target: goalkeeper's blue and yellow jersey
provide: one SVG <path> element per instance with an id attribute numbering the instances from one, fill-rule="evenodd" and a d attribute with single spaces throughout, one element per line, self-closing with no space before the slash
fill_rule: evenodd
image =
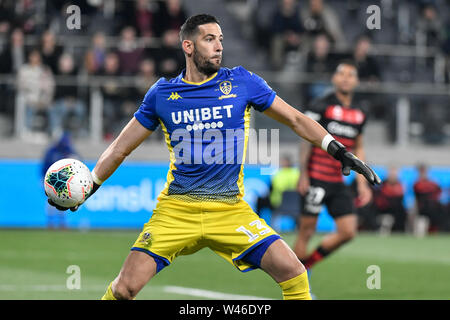
<path id="1" fill-rule="evenodd" d="M 209 78 L 199 83 L 190 82 L 184 79 L 185 70 L 177 77 L 170 80 L 161 78 L 149 89 L 140 107 L 134 116 L 143 126 L 152 131 L 161 125 L 170 154 L 170 164 L 165 187 L 160 196 L 171 196 L 191 201 L 213 201 L 236 202 L 244 197 L 243 179 L 243 167 L 249 133 L 251 107 L 262 112 L 271 106 L 276 94 L 261 77 L 248 71 L 242 67 L 236 67 L 232 69 L 222 68 Z"/>

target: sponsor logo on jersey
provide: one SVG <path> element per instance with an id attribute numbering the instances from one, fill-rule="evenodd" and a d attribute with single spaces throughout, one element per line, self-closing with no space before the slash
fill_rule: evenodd
<path id="1" fill-rule="evenodd" d="M 179 92 L 171 92 L 171 94 L 167 100 L 175 100 L 182 99 L 182 97 L 177 93 Z"/>
<path id="2" fill-rule="evenodd" d="M 337 120 L 342 121 L 344 113 L 342 107 L 343 106 L 337 105 L 332 109 L 333 111 L 333 117 Z"/>
<path id="3" fill-rule="evenodd" d="M 356 109 L 346 109 L 339 105 L 332 105 L 327 108 L 327 109 L 325 113 L 325 117 L 328 118 L 338 121 L 341 121 L 353 124 L 357 124 L 358 125 L 364 122 L 365 117 L 363 113 L 360 110 Z"/>
<path id="4" fill-rule="evenodd" d="M 350 137 L 348 138 L 353 138 L 357 136 L 358 134 L 358 130 L 350 126 L 343 125 L 337 122 L 333 121 L 330 121 L 327 126 L 327 130 L 331 133 L 336 135 Z"/>
<path id="5" fill-rule="evenodd" d="M 186 124 L 197 122 L 202 122 L 212 120 L 219 120 L 225 118 L 232 118 L 231 110 L 233 107 L 233 105 L 224 105 L 226 106 L 203 107 L 201 108 L 191 109 L 180 111 L 172 112 L 171 115 L 172 122 L 175 124 L 185 123 Z"/>

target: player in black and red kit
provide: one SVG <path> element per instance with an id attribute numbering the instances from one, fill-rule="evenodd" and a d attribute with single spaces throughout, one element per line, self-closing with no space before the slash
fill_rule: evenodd
<path id="1" fill-rule="evenodd" d="M 418 180 L 414 183 L 413 188 L 416 199 L 418 214 L 422 216 L 428 217 L 430 225 L 429 231 L 444 231 L 444 229 L 448 219 L 445 214 L 444 208 L 440 202 L 442 191 L 441 187 L 435 182 L 428 177 L 428 169 L 425 164 L 421 164 L 418 166 L 419 176 Z"/>
<path id="2" fill-rule="evenodd" d="M 320 149 L 308 143 L 302 143 L 300 159 L 301 173 L 299 181 L 298 190 L 302 196 L 302 210 L 299 222 L 299 231 L 294 250 L 297 256 L 308 269 L 355 236 L 357 229 L 357 217 L 355 213 L 354 202 L 350 188 L 343 183 L 343 174 L 348 175 L 350 171 L 346 168 L 342 168 L 341 163 Z M 356 67 L 351 61 L 344 61 L 338 65 L 332 79 L 335 90 L 329 94 L 313 102 L 305 113 L 318 122 L 329 131 L 332 136 L 361 160 L 365 161 L 362 134 L 366 118 L 365 113 L 352 105 L 353 92 L 359 81 Z M 315 232 L 317 219 L 323 204 L 327 206 L 329 212 L 335 221 L 337 231 L 326 236 L 319 245 L 311 254 L 307 254 L 307 248 L 310 238 Z M 365 180 L 357 177 L 358 196 L 356 200 L 361 207 L 365 205 L 372 199 L 372 191 Z"/>

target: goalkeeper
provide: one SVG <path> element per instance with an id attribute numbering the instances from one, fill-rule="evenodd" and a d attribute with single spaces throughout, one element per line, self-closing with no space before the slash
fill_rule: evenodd
<path id="1" fill-rule="evenodd" d="M 250 122 L 250 109 L 253 108 L 288 126 L 299 136 L 326 151 L 341 162 L 345 173 L 351 169 L 363 175 L 371 183 L 379 183 L 379 179 L 371 169 L 349 152 L 320 125 L 285 102 L 271 89 L 263 79 L 241 67 L 230 69 L 221 67 L 223 48 L 223 35 L 218 21 L 214 16 L 203 14 L 189 17 L 181 28 L 180 38 L 186 61 L 186 69 L 176 78 L 169 80 L 162 78 L 150 88 L 134 116 L 118 136 L 100 157 L 92 173 L 95 184 L 94 191 L 109 178 L 130 153 L 142 143 L 159 125 L 163 129 L 170 154 L 170 164 L 165 188 L 158 197 L 158 202 L 151 218 L 144 226 L 117 276 L 106 289 L 103 299 L 134 299 L 147 282 L 161 270 L 169 265 L 177 256 L 191 254 L 207 246 L 242 272 L 260 268 L 268 274 L 279 284 L 284 299 L 310 299 L 308 280 L 304 267 L 291 249 L 277 233 L 253 212 L 249 205 L 243 200 L 243 167 Z M 201 150 L 201 158 L 190 150 Z M 236 134 L 229 137 L 224 134 L 230 130 Z M 185 148 L 180 153 L 181 143 Z"/>

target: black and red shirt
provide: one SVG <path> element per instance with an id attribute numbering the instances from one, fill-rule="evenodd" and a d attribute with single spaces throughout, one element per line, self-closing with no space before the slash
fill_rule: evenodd
<path id="1" fill-rule="evenodd" d="M 384 181 L 379 188 L 375 194 L 374 201 L 377 208 L 381 211 L 387 211 L 391 210 L 395 208 L 399 208 L 403 207 L 404 191 L 403 185 L 399 182 L 392 182 Z"/>
<path id="2" fill-rule="evenodd" d="M 366 121 L 366 114 L 360 109 L 352 106 L 348 107 L 344 107 L 333 92 L 314 102 L 305 112 L 306 115 L 315 120 L 325 128 L 336 140 L 340 142 L 350 151 L 354 148 L 356 139 L 362 132 Z M 327 182 L 338 183 L 343 182 L 341 163 L 319 147 L 313 146 L 310 155 L 308 162 L 308 171 L 309 177 L 315 179 Z"/>
<path id="3" fill-rule="evenodd" d="M 413 185 L 414 193 L 416 197 L 419 209 L 420 210 L 424 209 L 433 204 L 438 204 L 441 194 L 442 190 L 438 184 L 428 179 L 420 179 Z"/>

